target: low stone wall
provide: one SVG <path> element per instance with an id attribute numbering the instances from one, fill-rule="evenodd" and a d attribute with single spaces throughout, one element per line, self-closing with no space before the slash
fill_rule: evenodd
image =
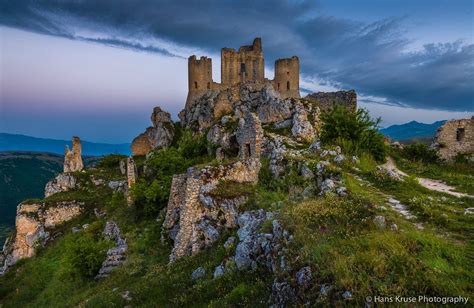
<path id="1" fill-rule="evenodd" d="M 355 111 L 357 108 L 357 94 L 353 89 L 348 91 L 326 92 L 318 92 L 307 95 L 305 98 L 313 102 L 315 102 L 322 111 L 326 111 L 332 108 L 338 104 L 345 106 L 350 110 Z"/>

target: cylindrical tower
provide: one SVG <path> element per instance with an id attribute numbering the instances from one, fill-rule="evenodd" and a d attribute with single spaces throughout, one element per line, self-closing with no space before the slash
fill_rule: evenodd
<path id="1" fill-rule="evenodd" d="M 300 98 L 299 87 L 299 61 L 298 57 L 294 56 L 292 58 L 280 59 L 276 60 L 275 65 L 275 73 L 274 84 L 275 88 L 280 94 L 282 98 L 286 98 L 291 97 Z"/>
<path id="2" fill-rule="evenodd" d="M 188 88 L 190 92 L 195 92 L 205 90 L 210 90 L 212 85 L 212 58 L 202 57 L 200 59 L 196 59 L 194 55 L 188 58 Z"/>
<path id="3" fill-rule="evenodd" d="M 198 60 L 195 55 L 194 55 L 188 58 L 188 96 L 186 106 L 188 106 L 193 99 L 207 91 L 212 89 L 213 82 L 212 79 L 212 59 L 207 57 L 202 57 Z"/>

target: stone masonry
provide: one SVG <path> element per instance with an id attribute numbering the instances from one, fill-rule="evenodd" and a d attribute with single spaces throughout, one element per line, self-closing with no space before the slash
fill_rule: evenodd
<path id="1" fill-rule="evenodd" d="M 239 144 L 239 159 L 244 160 L 250 158 L 259 158 L 260 156 L 261 149 L 264 133 L 257 115 L 253 113 L 247 112 L 246 116 L 239 119 L 239 127 L 236 134 L 237 140 Z"/>
<path id="2" fill-rule="evenodd" d="M 350 111 L 355 111 L 357 107 L 357 94 L 353 89 L 348 91 L 326 92 L 320 92 L 309 94 L 305 98 L 312 102 L 316 103 L 319 108 L 323 111 L 327 111 L 336 105 L 342 105 L 347 107 Z"/>
<path id="3" fill-rule="evenodd" d="M 168 206 L 166 210 L 166 216 L 163 226 L 164 232 L 174 243 L 174 247 L 170 256 L 170 263 L 182 257 L 188 255 L 193 255 L 215 242 L 223 229 L 235 227 L 238 213 L 236 208 L 247 200 L 241 195 L 230 199 L 216 199 L 210 196 L 210 192 L 220 183 L 228 181 L 243 183 L 253 183 L 257 181 L 261 165 L 259 158 L 251 158 L 226 165 L 210 166 L 197 170 L 190 168 L 187 173 L 173 176 Z"/>
<path id="4" fill-rule="evenodd" d="M 444 159 L 451 160 L 458 154 L 474 154 L 474 116 L 469 119 L 461 119 L 448 121 L 438 129 L 432 147 L 438 150 L 439 155 Z"/>
<path id="5" fill-rule="evenodd" d="M 190 108 L 196 99 L 211 91 L 221 91 L 239 86 L 245 83 L 251 83 L 263 85 L 270 84 L 278 91 L 282 98 L 295 97 L 300 97 L 299 90 L 299 61 L 298 57 L 294 56 L 290 58 L 276 60 L 275 65 L 275 76 L 272 81 L 264 77 L 264 60 L 263 56 L 262 43 L 260 38 L 255 38 L 252 45 L 245 46 L 241 46 L 238 51 L 232 48 L 222 48 L 221 53 L 221 83 L 214 82 L 212 78 L 212 59 L 207 57 L 202 57 L 198 60 L 195 55 L 190 56 L 188 60 L 188 95 L 186 103 L 186 108 Z"/>
<path id="6" fill-rule="evenodd" d="M 132 157 L 128 157 L 127 160 L 127 182 L 128 186 L 127 193 L 127 201 L 128 205 L 134 204 L 133 203 L 133 199 L 130 192 L 130 187 L 131 189 L 132 185 L 136 183 L 137 174 L 137 170 L 136 165 Z"/>
<path id="7" fill-rule="evenodd" d="M 80 138 L 76 136 L 74 136 L 72 140 L 72 149 L 71 151 L 67 145 L 66 144 L 64 163 L 64 172 L 72 172 L 81 171 L 84 167 L 81 155 L 82 153 L 82 148 Z"/>

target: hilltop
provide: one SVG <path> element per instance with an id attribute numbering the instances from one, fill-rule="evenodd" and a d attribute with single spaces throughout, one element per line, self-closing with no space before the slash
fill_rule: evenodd
<path id="1" fill-rule="evenodd" d="M 189 92 L 185 107 L 179 114 L 180 122 L 173 122 L 169 113 L 156 106 L 151 115 L 151 125 L 132 141 L 133 156 L 107 155 L 92 166 L 84 166 L 80 137 L 75 137 L 64 158 L 64 170 L 45 184 L 44 198 L 25 200 L 18 205 L 15 230 L 9 237 L 0 256 L 0 300 L 5 307 L 95 306 L 225 307 L 370 306 L 374 296 L 427 297 L 437 302 L 466 303 L 474 294 L 472 284 L 474 273 L 470 259 L 474 233 L 473 118 L 447 122 L 438 130 L 433 148 L 420 144 L 404 146 L 399 143 L 388 144 L 378 129 L 378 122 L 366 110 L 357 108 L 356 91 L 321 92 L 299 97 L 299 62 L 297 57 L 277 60 L 275 79 L 264 78 L 261 39 L 255 39 L 253 44 L 235 49 L 223 48 L 223 83 L 213 83 L 210 58 L 190 56 Z"/>
<path id="2" fill-rule="evenodd" d="M 135 156 L 133 160 L 120 156 L 105 156 L 96 167 L 61 175 L 49 183 L 47 198 L 23 202 L 16 219 L 32 219 L 42 231 L 38 235 L 44 246 L 33 257 L 13 265 L 0 280 L 0 299 L 8 306 L 24 305 L 47 306 L 59 302 L 67 306 L 90 305 L 225 306 L 266 306 L 273 302 L 280 306 L 287 303 L 342 304 L 349 302 L 364 305 L 367 294 L 387 295 L 396 293 L 407 296 L 418 294 L 472 296 L 471 280 L 473 271 L 468 262 L 469 245 L 474 227 L 469 208 L 474 207 L 474 199 L 429 190 L 416 181 L 415 177 L 429 177 L 445 181 L 462 193 L 473 194 L 472 164 L 441 165 L 436 161 L 419 161 L 409 156 L 409 150 L 386 149 L 372 122 L 361 124 L 366 114 L 338 107 L 317 116 L 317 104 L 302 100 L 293 102 L 290 124 L 281 124 L 285 119 L 263 125 L 257 116 L 228 114 L 210 122 L 187 122 L 195 130 L 171 123 L 163 125 L 158 119 L 168 123 L 168 116 L 159 108 L 153 111 L 154 126 L 148 131 L 164 136 L 160 130 L 173 130 L 173 136 L 168 146 L 150 150 L 146 156 Z M 345 141 L 334 137 L 335 127 L 354 133 L 350 126 L 356 123 L 366 126 L 361 132 L 372 134 L 374 144 L 354 146 L 359 137 L 355 135 Z M 404 172 L 379 164 L 388 152 Z M 211 123 L 213 133 L 196 133 L 204 123 Z M 310 106 L 315 113 L 310 117 L 301 113 Z M 269 104 L 280 106 L 285 103 L 276 97 Z M 267 105 L 262 100 L 268 93 L 257 97 L 259 107 Z M 65 180 L 73 186 L 56 186 Z M 278 116 L 281 111 L 272 111 L 268 115 Z"/>

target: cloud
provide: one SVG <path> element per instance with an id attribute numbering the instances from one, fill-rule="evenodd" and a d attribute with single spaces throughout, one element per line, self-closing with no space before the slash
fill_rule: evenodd
<path id="1" fill-rule="evenodd" d="M 317 1 L 214 1 L 210 0 L 194 1 L 159 1 L 145 0 L 135 1 L 117 0 L 112 2 L 87 0 L 77 1 L 33 1 L 17 0 L 0 4 L 0 24 L 7 26 L 45 34 L 172 56 L 186 56 L 169 47 L 173 44 L 187 48 L 196 48 L 215 53 L 223 46 L 232 47 L 251 42 L 252 37 L 259 36 L 263 38 L 265 56 L 268 66 L 274 59 L 296 55 L 300 56 L 302 73 L 304 80 L 316 80 L 340 88 L 355 88 L 362 96 L 383 97 L 384 103 L 421 108 L 457 111 L 474 111 L 474 45 L 456 41 L 440 44 L 427 44 L 417 50 L 409 50 L 411 42 L 404 27 L 407 17 L 397 17 L 370 22 L 364 22 L 322 15 Z"/>

